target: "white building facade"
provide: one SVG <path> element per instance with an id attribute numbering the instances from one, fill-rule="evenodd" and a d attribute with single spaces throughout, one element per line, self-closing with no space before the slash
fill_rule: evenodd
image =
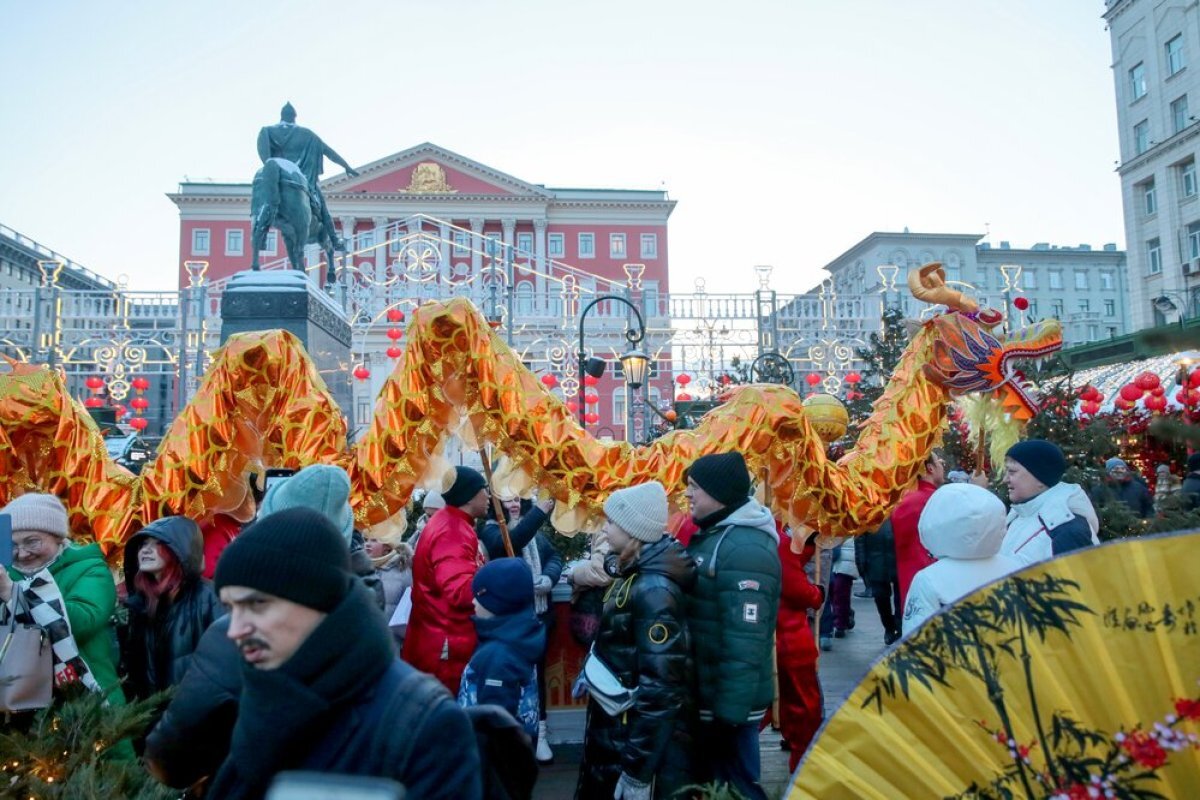
<path id="1" fill-rule="evenodd" d="M 874 297 L 889 308 L 898 304 L 906 317 L 918 318 L 926 306 L 910 296 L 907 287 L 907 272 L 935 260 L 944 264 L 947 279 L 981 303 L 1029 321 L 1052 317 L 1062 321 L 1066 346 L 1118 336 L 1132 331 L 1125 254 L 1110 243 L 1097 250 L 1088 245 L 1060 246 L 1040 242 L 1026 249 L 1012 247 L 1005 241 L 994 247 L 979 234 L 905 233 L 873 232 L 825 266 L 839 298 Z M 1029 308 L 1022 312 L 1012 304 L 1019 295 L 1029 300 Z"/>
<path id="2" fill-rule="evenodd" d="M 1196 4 L 1174 0 L 1107 0 L 1104 17 L 1110 31 L 1120 144 L 1119 168 L 1127 243 L 1132 331 L 1195 316 L 1200 310 L 1200 185 L 1195 168 L 1200 141 L 1200 20 Z"/>

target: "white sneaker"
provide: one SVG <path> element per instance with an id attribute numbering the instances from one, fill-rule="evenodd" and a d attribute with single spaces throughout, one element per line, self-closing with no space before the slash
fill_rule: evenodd
<path id="1" fill-rule="evenodd" d="M 549 764 L 553 762 L 554 756 L 548 742 L 547 722 L 543 721 L 539 721 L 538 728 L 538 742 L 535 754 L 536 760 L 541 764 Z"/>

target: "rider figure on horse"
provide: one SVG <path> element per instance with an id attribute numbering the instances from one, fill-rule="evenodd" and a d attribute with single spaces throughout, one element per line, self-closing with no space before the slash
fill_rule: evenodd
<path id="1" fill-rule="evenodd" d="M 259 133 L 257 144 L 258 154 L 264 163 L 271 158 L 281 158 L 295 163 L 307 180 L 307 189 L 314 217 L 321 220 L 321 224 L 336 249 L 343 249 L 319 186 L 319 178 L 324 169 L 324 157 L 344 168 L 351 178 L 359 175 L 343 158 L 327 145 L 311 130 L 295 124 L 296 111 L 289 101 L 281 110 L 281 122 L 263 127 Z"/>

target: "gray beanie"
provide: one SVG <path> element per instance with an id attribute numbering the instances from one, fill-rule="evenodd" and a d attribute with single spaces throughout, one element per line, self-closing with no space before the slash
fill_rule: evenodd
<path id="1" fill-rule="evenodd" d="M 265 517 L 283 510 L 300 507 L 312 509 L 323 514 L 333 523 L 349 547 L 354 527 L 354 517 L 349 501 L 351 487 L 349 477 L 344 469 L 332 465 L 318 464 L 305 467 L 289 478 L 271 488 L 264 498 L 259 511 L 259 517 Z"/>
<path id="2" fill-rule="evenodd" d="M 8 503 L 0 512 L 11 515 L 13 532 L 28 531 L 36 531 L 46 533 L 64 539 L 69 535 L 68 517 L 65 507 L 56 495 L 31 493 L 19 496 Z"/>
<path id="3" fill-rule="evenodd" d="M 659 482 L 654 481 L 614 491 L 604 503 L 603 509 L 606 517 L 633 538 L 646 543 L 655 543 L 664 536 L 668 518 L 668 502 L 664 487 Z"/>

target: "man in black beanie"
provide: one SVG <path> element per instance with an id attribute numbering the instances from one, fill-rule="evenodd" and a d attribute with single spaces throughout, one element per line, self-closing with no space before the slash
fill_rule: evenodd
<path id="1" fill-rule="evenodd" d="M 1186 463 L 1186 473 L 1181 487 L 1180 492 L 1188 508 L 1193 509 L 1200 507 L 1200 452 L 1190 454 Z"/>
<path id="2" fill-rule="evenodd" d="M 999 553 L 1015 557 L 1024 564 L 1030 564 L 1098 542 L 1096 536 L 1099 526 L 1098 517 L 1087 495 L 1078 485 L 1061 481 L 1068 466 L 1064 453 L 1056 444 L 1043 440 L 1025 440 L 1008 449 L 1005 460 L 1005 481 L 1008 487 L 1011 506 L 1008 516 L 1008 529 Z"/>
<path id="3" fill-rule="evenodd" d="M 215 585 L 230 611 L 227 636 L 236 644 L 244 660 L 242 690 L 229 755 L 211 783 L 211 797 L 264 798 L 277 772 L 294 770 L 386 777 L 404 783 L 411 798 L 480 798 L 479 759 L 471 723 L 441 685 L 395 657 L 390 633 L 373 599 L 352 574 L 344 539 L 327 517 L 311 509 L 295 507 L 266 516 L 244 531 L 224 552 L 216 570 Z"/>
<path id="4" fill-rule="evenodd" d="M 413 559 L 412 609 L 402 653 L 405 661 L 437 678 L 457 697 L 462 675 L 476 647 L 476 631 L 473 623 L 474 603 L 471 581 L 485 560 L 474 525 L 485 515 L 490 499 L 485 480 L 477 470 L 460 466 L 449 473 L 441 495 L 447 504 L 428 519 Z"/>
<path id="5" fill-rule="evenodd" d="M 773 663 L 774 635 L 781 588 L 781 568 L 775 522 L 769 510 L 750 497 L 751 477 L 741 453 L 730 452 L 704 456 L 696 460 L 687 471 L 687 495 L 693 520 L 699 528 L 686 548 L 698 566 L 698 581 L 688 599 L 687 618 L 695 653 L 700 723 L 695 762 L 702 771 L 696 783 L 718 781 L 730 784 L 747 798 L 766 800 L 760 783 L 759 724 L 774 698 Z"/>

